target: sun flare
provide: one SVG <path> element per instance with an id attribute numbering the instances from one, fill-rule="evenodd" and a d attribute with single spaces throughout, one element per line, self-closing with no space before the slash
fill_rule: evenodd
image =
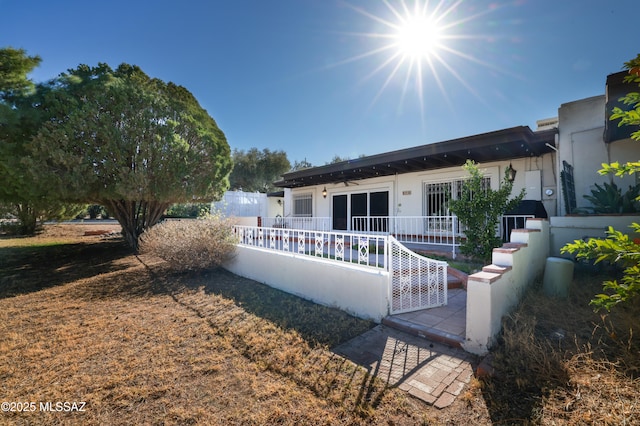
<path id="1" fill-rule="evenodd" d="M 420 60 L 427 59 L 432 55 L 436 53 L 438 49 L 443 47 L 441 41 L 444 36 L 444 31 L 434 20 L 427 17 L 419 16 L 410 16 L 399 25 L 395 37 L 397 47 L 402 54 L 408 57 L 412 60 Z"/>
<path id="2" fill-rule="evenodd" d="M 445 75 L 454 77 L 457 81 L 474 95 L 478 96 L 475 90 L 459 72 L 454 64 L 462 60 L 494 69 L 496 68 L 473 54 L 462 51 L 471 45 L 467 41 L 479 41 L 483 36 L 460 32 L 468 27 L 468 23 L 485 14 L 492 12 L 495 8 L 467 13 L 462 8 L 463 0 L 381 0 L 386 9 L 375 11 L 369 9 L 348 4 L 350 8 L 372 21 L 377 29 L 375 32 L 351 33 L 352 36 L 360 37 L 370 42 L 373 47 L 369 50 L 340 62 L 340 64 L 378 57 L 382 60 L 362 80 L 366 80 L 378 75 L 387 73 L 381 87 L 372 102 L 372 107 L 387 88 L 400 85 L 402 91 L 401 103 L 408 94 L 416 94 L 424 117 L 425 90 L 427 85 L 436 86 L 450 104 L 443 82 Z"/>

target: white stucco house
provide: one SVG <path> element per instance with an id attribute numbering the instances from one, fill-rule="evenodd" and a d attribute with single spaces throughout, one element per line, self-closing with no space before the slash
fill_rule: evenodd
<path id="1" fill-rule="evenodd" d="M 589 207 L 589 202 L 582 196 L 590 193 L 596 183 L 601 184 L 612 180 L 612 176 L 600 176 L 596 171 L 602 168 L 602 163 L 636 161 L 640 159 L 640 143 L 629 138 L 631 132 L 638 129 L 631 127 L 618 127 L 616 122 L 609 120 L 613 106 L 621 106 L 617 99 L 631 91 L 637 91 L 637 88 L 623 83 L 622 79 L 628 73 L 622 72 L 607 76 L 606 94 L 567 103 L 561 105 L 558 111 L 558 145 L 557 162 L 558 170 L 562 171 L 564 162 L 573 167 L 573 177 L 575 189 L 575 200 L 563 199 L 554 215 L 561 216 L 574 213 L 575 208 Z M 636 176 L 627 176 L 623 178 L 615 178 L 614 182 L 624 190 L 630 185 L 636 185 Z M 570 205 L 575 201 L 575 206 Z"/>
<path id="2" fill-rule="evenodd" d="M 447 193 L 455 198 L 466 173 L 461 166 L 470 158 L 480 165 L 490 187 L 496 189 L 509 169 L 515 171 L 513 194 L 525 190 L 525 201 L 516 214 L 550 219 L 552 229 L 578 226 L 579 229 L 552 240 L 552 253 L 556 254 L 564 243 L 585 236 L 603 235 L 604 225 L 587 223 L 567 225 L 567 221 L 558 219 L 590 205 L 584 197 L 594 186 L 613 179 L 623 190 L 636 183 L 636 177 L 615 178 L 597 174 L 603 163 L 640 159 L 640 143 L 630 139 L 631 128 L 619 128 L 609 120 L 610 112 L 620 96 L 635 89 L 622 81 L 626 71 L 607 76 L 605 84 L 605 94 L 563 104 L 559 107 L 557 117 L 538 121 L 536 130 L 522 126 L 363 157 L 338 163 L 285 173 L 275 185 L 284 189 L 283 217 L 288 218 L 324 218 L 324 226 L 334 230 L 360 230 L 415 234 L 432 234 L 442 227 L 441 217 L 449 215 L 445 200 Z M 606 224 L 625 226 L 630 222 L 629 218 L 620 218 Z"/>
<path id="3" fill-rule="evenodd" d="M 526 190 L 526 200 L 539 201 L 546 211 L 556 211 L 557 185 L 555 166 L 555 149 L 558 132 L 556 128 L 534 131 L 525 125 L 488 133 L 369 156 L 333 164 L 286 173 L 275 185 L 291 189 L 285 201 L 285 216 L 298 217 L 305 216 L 330 218 L 332 230 L 385 230 L 392 226 L 393 218 L 441 217 L 449 215 L 445 198 L 450 195 L 455 198 L 458 194 L 460 185 L 467 175 L 461 166 L 470 158 L 479 164 L 490 187 L 497 188 L 509 169 L 515 170 L 514 191 Z M 543 189 L 554 190 L 543 198 Z M 427 231 L 421 228 L 413 232 Z"/>
<path id="4" fill-rule="evenodd" d="M 517 305 L 526 287 L 544 271 L 548 256 L 559 256 L 561 247 L 568 242 L 588 236 L 603 237 L 608 226 L 623 229 L 633 222 L 640 222 L 638 215 L 577 215 L 578 210 L 590 207 L 585 197 L 596 184 L 614 179 L 622 189 L 636 184 L 636 176 L 628 176 L 623 179 L 598 175 L 602 163 L 636 161 L 640 158 L 640 143 L 630 140 L 631 128 L 619 128 L 609 121 L 610 112 L 619 97 L 635 88 L 622 83 L 624 72 L 607 76 L 605 94 L 563 104 L 559 107 L 557 117 L 538 121 L 536 130 L 522 126 L 368 156 L 338 163 L 285 173 L 275 185 L 283 190 L 272 195 L 274 217 L 258 217 L 255 223 L 234 227 L 238 240 L 238 254 L 226 267 L 233 272 L 320 303 L 338 307 L 360 317 L 397 325 L 402 323 L 399 314 L 448 305 L 449 274 L 448 263 L 417 255 L 415 244 L 445 253 L 448 246 L 454 258 L 464 231 L 448 209 L 448 197 L 458 197 L 467 172 L 461 167 L 469 158 L 478 163 L 488 187 L 497 188 L 505 177 L 512 181 L 514 194 L 524 189 L 525 196 L 521 206 L 504 217 L 500 229 L 506 245 L 493 250 L 492 263 L 468 277 L 463 291 L 466 309 L 455 320 L 465 322 L 454 337 L 448 331 L 420 328 L 418 335 L 428 329 L 428 335 L 478 354 L 486 354 L 501 328 L 501 318 Z"/>

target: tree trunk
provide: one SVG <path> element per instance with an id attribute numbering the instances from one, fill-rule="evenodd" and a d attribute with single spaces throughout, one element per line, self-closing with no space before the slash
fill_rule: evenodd
<path id="1" fill-rule="evenodd" d="M 111 200 L 102 200 L 99 203 L 107 207 L 107 209 L 120 224 L 122 229 L 122 235 L 129 246 L 133 249 L 136 254 L 139 250 L 139 237 L 144 231 L 159 222 L 164 212 L 172 203 L 153 201 Z"/>
<path id="2" fill-rule="evenodd" d="M 17 216 L 20 222 L 19 234 L 23 235 L 34 235 L 37 229 L 37 214 L 33 206 L 29 203 L 15 204 Z"/>

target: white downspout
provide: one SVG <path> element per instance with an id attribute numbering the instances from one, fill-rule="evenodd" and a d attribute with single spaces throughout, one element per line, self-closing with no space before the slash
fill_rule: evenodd
<path id="1" fill-rule="evenodd" d="M 555 215 L 559 216 L 562 209 L 561 206 L 563 206 L 564 200 L 562 193 L 561 174 L 561 162 L 558 149 L 559 141 L 559 135 L 557 132 L 554 136 L 554 146 L 548 143 L 544 144 L 555 151 L 555 159 L 556 177 L 555 175 L 556 183 L 556 200 L 557 198 L 556 206 L 556 210 Z"/>

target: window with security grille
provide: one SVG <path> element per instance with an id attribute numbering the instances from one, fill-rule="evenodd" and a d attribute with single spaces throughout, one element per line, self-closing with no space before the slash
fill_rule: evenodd
<path id="1" fill-rule="evenodd" d="M 453 180 L 444 182 L 424 183 L 423 202 L 423 216 L 447 216 L 451 214 L 449 210 L 449 199 L 458 199 L 461 197 L 464 180 Z M 486 177 L 482 181 L 482 187 L 484 191 L 490 189 L 490 178 Z"/>
<path id="2" fill-rule="evenodd" d="M 312 217 L 312 194 L 302 194 L 300 195 L 295 195 L 293 198 L 293 216 L 298 217 Z"/>

